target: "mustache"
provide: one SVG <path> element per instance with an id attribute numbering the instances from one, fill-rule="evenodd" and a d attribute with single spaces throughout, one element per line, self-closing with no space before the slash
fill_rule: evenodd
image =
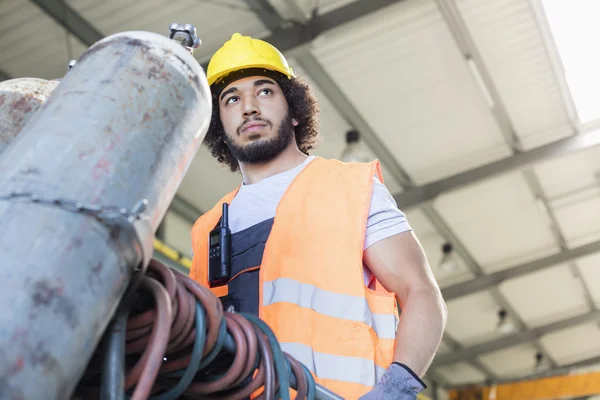
<path id="1" fill-rule="evenodd" d="M 245 126 L 246 126 L 250 123 L 255 122 L 259 122 L 264 124 L 268 126 L 272 126 L 271 122 L 267 120 L 260 117 L 254 117 L 244 120 L 244 121 L 237 129 L 237 134 L 240 135 Z"/>

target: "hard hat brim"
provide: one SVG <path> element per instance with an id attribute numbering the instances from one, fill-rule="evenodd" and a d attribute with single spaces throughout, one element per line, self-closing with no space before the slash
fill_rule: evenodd
<path id="1" fill-rule="evenodd" d="M 215 82 L 209 86 L 213 95 L 217 96 L 228 86 L 232 83 L 240 79 L 255 76 L 264 76 L 272 78 L 278 83 L 283 79 L 290 79 L 294 77 L 293 73 L 287 74 L 271 68 L 266 68 L 263 66 L 258 67 L 254 67 L 238 69 L 239 68 L 233 69 Z"/>
<path id="2" fill-rule="evenodd" d="M 217 75 L 211 76 L 207 83 L 212 86 L 213 84 L 218 83 L 234 72 L 245 70 L 256 70 L 261 69 L 278 72 L 284 75 L 289 78 L 295 77 L 291 67 L 287 70 L 279 68 L 274 68 L 273 65 L 263 64 L 251 64 L 241 67 L 237 67 L 228 69 L 223 71 Z"/>

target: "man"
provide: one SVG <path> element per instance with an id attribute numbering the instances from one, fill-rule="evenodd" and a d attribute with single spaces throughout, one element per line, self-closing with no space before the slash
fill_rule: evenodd
<path id="1" fill-rule="evenodd" d="M 242 183 L 196 222 L 192 230 L 193 266 L 189 276 L 210 288 L 208 265 L 208 236 L 220 223 L 223 202 L 228 204 L 228 222 L 232 233 L 231 274 L 225 285 L 213 285 L 212 291 L 220 296 L 226 310 L 257 314 L 273 329 L 283 349 L 309 368 L 319 383 L 347 399 L 413 399 L 426 387 L 420 378 L 425 374 L 440 343 L 446 320 L 446 308 L 423 251 L 408 223 L 383 184 L 379 163 L 346 163 L 307 155 L 316 146 L 319 135 L 317 125 L 318 104 L 309 86 L 294 74 L 281 53 L 267 42 L 236 34 L 215 53 L 209 64 L 207 76 L 213 95 L 213 116 L 205 141 L 213 156 L 234 171 L 241 171 Z M 397 303 L 402 309 L 402 317 L 398 315 Z"/>

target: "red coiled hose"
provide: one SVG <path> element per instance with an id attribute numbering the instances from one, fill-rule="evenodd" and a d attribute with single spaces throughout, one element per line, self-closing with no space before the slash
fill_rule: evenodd
<path id="1" fill-rule="evenodd" d="M 196 330 L 196 303 L 200 303 L 205 313 L 204 318 L 205 340 L 201 358 L 214 354 L 215 346 L 234 348 L 234 352 L 222 350 L 212 363 L 201 369 L 178 398 L 189 399 L 245 399 L 254 393 L 255 398 L 270 400 L 278 397 L 279 384 L 273 350 L 264 332 L 239 314 L 224 312 L 220 300 L 208 290 L 186 276 L 165 266 L 157 260 L 152 260 L 145 274 L 141 279 L 137 297 L 131 306 L 125 336 L 125 351 L 127 360 L 125 369 L 124 390 L 131 392 L 131 400 L 142 400 L 157 398 L 176 385 L 180 378 L 174 374 L 187 368 L 191 361 L 194 344 L 198 336 Z M 75 393 L 87 399 L 100 398 L 100 366 L 104 353 L 99 348 L 90 363 Z M 314 383 L 305 368 L 291 356 L 284 353 L 297 383 L 295 400 L 314 397 L 308 393 L 314 391 Z M 227 331 L 230 343 L 223 345 L 223 327 Z M 312 380 L 313 390 L 308 389 Z"/>

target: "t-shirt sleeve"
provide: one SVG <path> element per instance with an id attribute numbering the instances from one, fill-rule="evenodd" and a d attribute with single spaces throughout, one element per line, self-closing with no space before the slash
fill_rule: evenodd
<path id="1" fill-rule="evenodd" d="M 397 204 L 385 185 L 375 176 L 369 214 L 367 222 L 366 233 L 364 248 L 366 249 L 375 243 L 381 240 L 396 234 L 412 230 L 404 213 L 398 209 Z"/>

